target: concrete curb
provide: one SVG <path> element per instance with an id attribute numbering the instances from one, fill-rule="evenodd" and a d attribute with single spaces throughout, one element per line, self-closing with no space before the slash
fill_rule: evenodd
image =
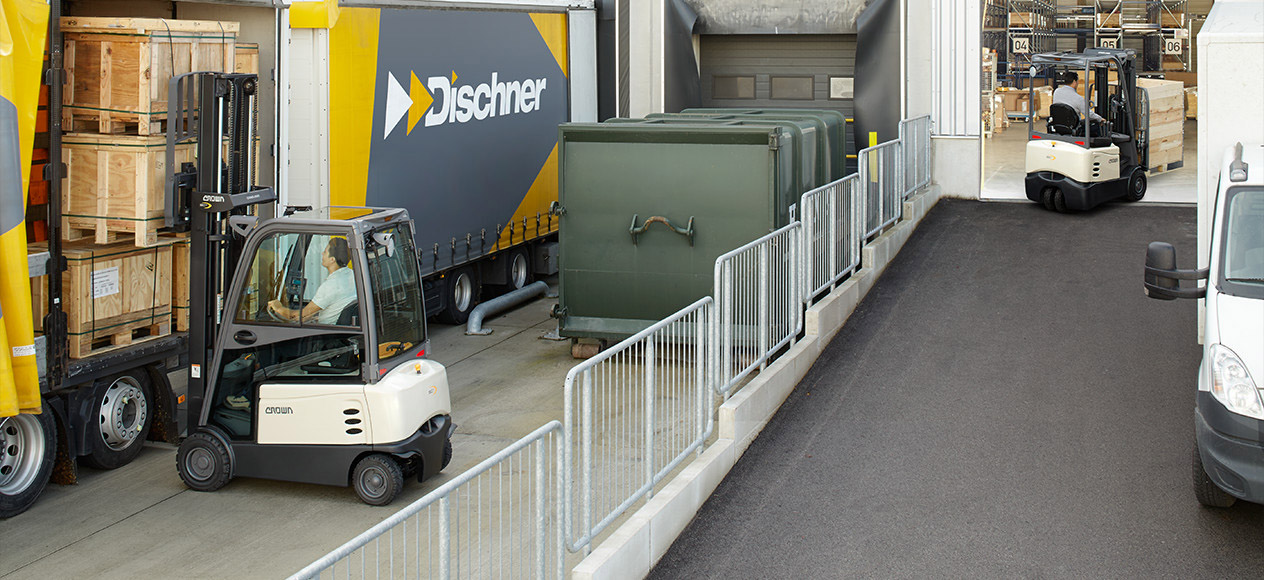
<path id="1" fill-rule="evenodd" d="M 755 438 L 810 369 L 823 349 L 840 329 L 925 216 L 944 195 L 938 186 L 932 185 L 904 203 L 904 219 L 862 249 L 862 259 L 866 266 L 805 312 L 805 336 L 721 406 L 718 413 L 718 439 L 613 532 L 572 570 L 572 579 L 601 580 L 645 577 L 665 553 Z"/>

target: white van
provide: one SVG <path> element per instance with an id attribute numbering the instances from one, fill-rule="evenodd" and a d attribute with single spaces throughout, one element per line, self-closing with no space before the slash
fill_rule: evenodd
<path id="1" fill-rule="evenodd" d="M 1197 270 L 1176 270 L 1175 248 L 1164 242 L 1151 243 L 1146 254 L 1145 291 L 1151 299 L 1206 298 L 1203 360 L 1199 370 L 1195 417 L 1197 443 L 1193 455 L 1193 473 L 1196 498 L 1205 506 L 1228 507 L 1238 499 L 1264 504 L 1264 394 L 1259 387 L 1264 387 L 1264 144 L 1237 145 L 1227 151 L 1221 169 L 1213 207 L 1208 268 Z M 1207 280 L 1205 288 L 1180 287 L 1180 280 Z"/>

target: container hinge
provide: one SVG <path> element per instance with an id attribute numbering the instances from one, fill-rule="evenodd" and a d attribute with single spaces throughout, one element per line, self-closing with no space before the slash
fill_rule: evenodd
<path id="1" fill-rule="evenodd" d="M 561 319 L 567 316 L 567 308 L 558 304 L 554 304 L 552 310 L 551 308 L 550 317 L 557 319 Z"/>
<path id="2" fill-rule="evenodd" d="M 566 209 L 558 201 L 554 201 L 550 203 L 549 212 L 550 215 L 558 216 L 562 216 L 566 214 Z"/>
<path id="3" fill-rule="evenodd" d="M 769 134 L 769 149 L 774 151 L 779 150 L 780 146 L 780 132 L 773 132 Z"/>

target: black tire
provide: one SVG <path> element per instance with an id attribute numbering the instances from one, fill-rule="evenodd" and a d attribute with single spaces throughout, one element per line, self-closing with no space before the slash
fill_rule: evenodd
<path id="1" fill-rule="evenodd" d="M 440 470 L 444 469 L 449 465 L 453 455 L 453 446 L 450 438 L 445 440 L 442 454 L 442 458 Z"/>
<path id="2" fill-rule="evenodd" d="M 385 506 L 394 501 L 401 491 L 404 484 L 404 478 L 403 473 L 397 461 L 392 457 L 382 454 L 370 454 L 360 459 L 355 465 L 352 475 L 352 485 L 358 497 L 366 504 L 378 506 Z"/>
<path id="3" fill-rule="evenodd" d="M 1133 170 L 1132 174 L 1129 178 L 1127 190 L 1123 199 L 1127 202 L 1136 202 L 1143 199 L 1148 187 L 1148 180 L 1145 171 L 1139 167 Z"/>
<path id="4" fill-rule="evenodd" d="M 87 465 L 99 469 L 114 469 L 129 463 L 139 455 L 151 428 L 156 408 L 148 373 L 143 369 L 134 369 L 97 382 L 94 386 L 92 395 L 93 405 L 87 428 L 93 443 L 89 453 L 80 459 Z"/>
<path id="5" fill-rule="evenodd" d="M 1054 211 L 1053 197 L 1055 192 L 1058 191 L 1057 188 L 1051 187 L 1046 187 L 1041 191 L 1040 198 L 1040 204 L 1046 209 L 1050 211 Z"/>
<path id="6" fill-rule="evenodd" d="M 12 517 L 24 512 L 35 502 L 48 483 L 55 461 L 57 449 L 57 427 L 51 411 L 45 406 L 40 415 L 25 414 L 0 419 L 0 519 Z"/>
<path id="7" fill-rule="evenodd" d="M 1067 213 L 1068 211 L 1065 199 L 1065 195 L 1062 190 L 1058 189 L 1053 195 L 1053 210 L 1059 213 Z"/>
<path id="8" fill-rule="evenodd" d="M 466 323 L 470 313 L 477 304 L 479 296 L 479 283 L 473 269 L 465 267 L 454 270 L 443 278 L 443 290 L 446 304 L 437 317 L 440 322 L 457 325 Z"/>
<path id="9" fill-rule="evenodd" d="M 1219 488 L 1210 478 L 1205 471 L 1197 444 L 1194 444 L 1192 456 L 1192 473 L 1195 496 L 1200 504 L 1207 507 L 1220 508 L 1229 508 L 1236 502 L 1236 498 Z"/>
<path id="10" fill-rule="evenodd" d="M 212 492 L 221 488 L 232 479 L 231 457 L 225 443 L 219 438 L 207 432 L 197 432 L 190 436 L 180 445 L 177 456 L 177 466 L 179 474 L 187 487 L 196 491 Z"/>

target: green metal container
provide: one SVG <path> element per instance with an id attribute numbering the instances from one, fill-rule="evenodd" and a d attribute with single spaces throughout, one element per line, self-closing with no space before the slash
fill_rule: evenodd
<path id="1" fill-rule="evenodd" d="M 691 108 L 683 111 L 677 115 L 689 115 L 700 114 L 717 116 L 736 116 L 744 118 L 751 116 L 774 119 L 810 119 L 818 123 L 821 131 L 828 137 L 828 143 L 825 153 L 829 160 L 830 176 L 826 183 L 841 179 L 850 173 L 847 169 L 855 164 L 849 163 L 846 157 L 850 141 L 847 136 L 847 120 L 844 114 L 835 110 L 813 109 L 767 108 Z"/>
<path id="2" fill-rule="evenodd" d="M 828 155 L 827 151 L 821 150 L 821 145 L 828 146 L 828 141 L 814 120 L 783 120 L 758 117 L 744 118 L 737 116 L 715 116 L 698 114 L 690 115 L 664 114 L 652 114 L 643 119 L 627 118 L 616 118 L 605 121 L 607 123 L 629 123 L 679 125 L 700 124 L 768 126 L 782 127 L 791 133 L 792 138 L 791 142 L 793 163 L 801 169 L 795 174 L 795 188 L 801 193 L 809 191 L 829 182 Z"/>
<path id="3" fill-rule="evenodd" d="M 790 207 L 799 201 L 793 152 L 794 135 L 784 127 L 756 125 L 605 123 L 560 125 L 559 134 L 559 303 L 557 311 L 560 333 L 565 337 L 617 340 L 630 336 L 712 292 L 715 259 L 790 222 Z"/>

